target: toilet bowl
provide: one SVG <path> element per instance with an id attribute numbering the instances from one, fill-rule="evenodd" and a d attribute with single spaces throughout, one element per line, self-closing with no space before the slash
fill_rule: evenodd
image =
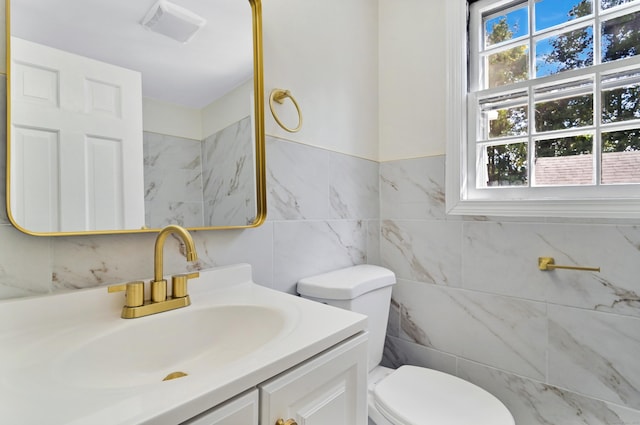
<path id="1" fill-rule="evenodd" d="M 395 275 L 388 269 L 371 265 L 358 265 L 302 279 L 298 282 L 297 291 L 303 297 L 363 314 L 368 315 L 369 348 L 368 399 L 369 425 L 514 425 L 515 421 L 507 408 L 492 394 L 464 380 L 442 372 L 417 366 L 402 366 L 395 370 L 381 366 L 392 287 L 396 283 Z"/>

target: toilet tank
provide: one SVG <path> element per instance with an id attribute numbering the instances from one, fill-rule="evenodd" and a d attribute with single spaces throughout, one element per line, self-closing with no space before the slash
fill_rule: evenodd
<path id="1" fill-rule="evenodd" d="M 384 346 L 390 303 L 391 299 L 392 285 L 396 283 L 395 273 L 385 268 L 373 265 L 357 265 L 301 279 L 297 285 L 297 292 L 303 297 L 337 307 L 363 314 L 367 316 L 367 329 L 369 333 L 369 371 L 381 363 Z"/>

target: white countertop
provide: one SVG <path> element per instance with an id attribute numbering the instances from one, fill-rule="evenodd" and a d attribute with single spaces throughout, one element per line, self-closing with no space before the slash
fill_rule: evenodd
<path id="1" fill-rule="evenodd" d="M 241 264 L 201 271 L 200 278 L 188 282 L 192 306 L 138 319 L 121 319 L 120 314 L 124 298 L 115 294 L 108 294 L 105 287 L 34 298 L 0 301 L 0 362 L 2 369 L 0 380 L 0 419 L 6 424 L 74 424 L 108 425 L 149 423 L 174 425 L 192 417 L 278 374 L 348 338 L 365 330 L 366 317 L 259 286 L 252 282 L 250 265 Z M 201 309 L 224 305 L 268 306 L 283 311 L 285 324 L 272 340 L 248 355 L 218 367 L 214 364 L 189 370 L 189 375 L 180 379 L 132 385 L 82 385 L 60 373 L 60 365 L 78 347 L 93 339 L 129 326 L 135 326 L 137 321 L 163 321 Z M 110 360 L 117 358 L 125 364 L 131 355 L 129 342 L 123 340 L 109 348 Z M 159 324 L 157 332 L 162 335 L 163 327 Z M 96 361 L 95 368 L 101 368 L 100 362 Z M 165 336 L 171 342 L 171 335 Z"/>

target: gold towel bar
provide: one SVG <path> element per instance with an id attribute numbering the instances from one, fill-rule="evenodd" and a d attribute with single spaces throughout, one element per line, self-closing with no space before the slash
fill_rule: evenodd
<path id="1" fill-rule="evenodd" d="M 291 94 L 289 90 L 273 89 L 270 94 L 269 101 L 270 109 L 273 116 L 277 123 L 285 130 L 292 133 L 299 131 L 301 129 L 303 121 L 302 114 L 299 106 L 296 100 Z M 288 127 L 280 120 L 275 111 L 274 106 L 274 101 L 280 104 L 283 103 L 285 98 L 290 98 L 296 109 L 299 119 L 298 126 L 292 129 Z"/>
<path id="2" fill-rule="evenodd" d="M 546 271 L 557 269 L 577 270 L 582 271 L 591 271 L 600 272 L 600 267 L 587 267 L 569 266 L 555 265 L 554 258 L 550 257 L 538 257 L 538 264 L 539 270 Z"/>

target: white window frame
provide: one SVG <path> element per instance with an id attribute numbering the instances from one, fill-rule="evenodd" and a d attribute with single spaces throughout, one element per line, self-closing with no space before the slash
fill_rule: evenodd
<path id="1" fill-rule="evenodd" d="M 640 184 L 637 189 L 637 197 L 625 196 L 606 197 L 599 195 L 579 198 L 570 187 L 563 188 L 566 196 L 543 197 L 536 199 L 524 197 L 517 199 L 501 199 L 497 197 L 485 196 L 481 199 L 470 196 L 469 182 L 476 181 L 468 176 L 469 147 L 467 109 L 472 103 L 467 92 L 468 78 L 467 68 L 468 54 L 467 27 L 468 9 L 466 0 L 447 0 L 445 21 L 446 25 L 447 109 L 446 192 L 446 208 L 448 214 L 457 215 L 507 216 L 522 217 L 563 217 L 606 218 L 640 218 Z"/>

